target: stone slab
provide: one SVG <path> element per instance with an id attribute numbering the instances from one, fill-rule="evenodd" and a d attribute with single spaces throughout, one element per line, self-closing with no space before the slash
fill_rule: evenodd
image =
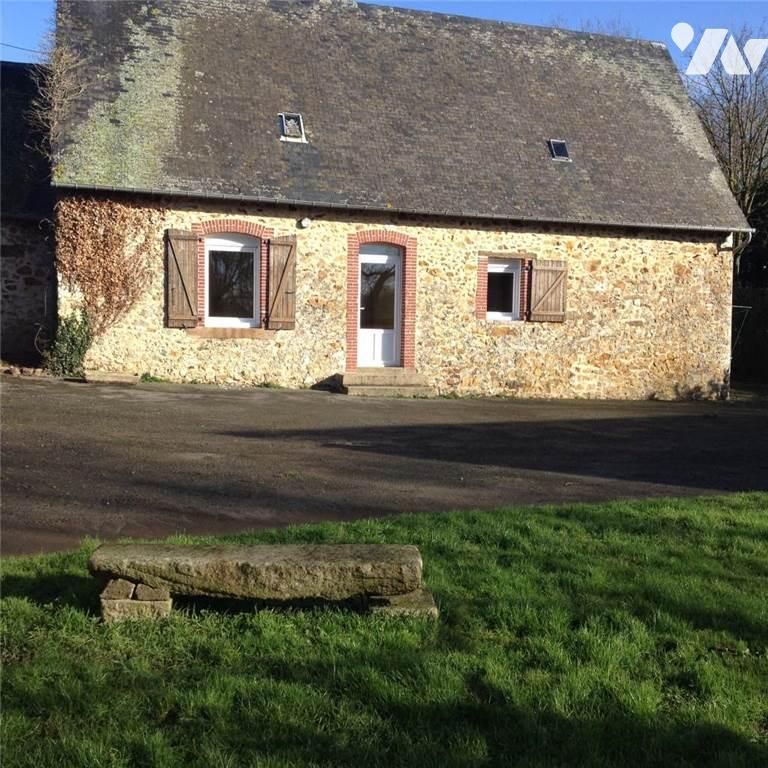
<path id="1" fill-rule="evenodd" d="M 110 579 L 101 593 L 101 599 L 107 599 L 118 600 L 123 599 L 127 600 L 132 598 L 136 585 L 132 582 L 119 578 L 117 579 Z"/>
<path id="2" fill-rule="evenodd" d="M 434 396 L 435 392 L 432 388 L 423 386 L 387 386 L 383 385 L 361 386 L 350 386 L 344 385 L 343 392 L 349 396 L 364 397 L 405 398 L 427 397 Z"/>
<path id="3" fill-rule="evenodd" d="M 344 372 L 342 385 L 349 388 L 356 387 L 375 387 L 380 386 L 403 387 L 427 387 L 427 380 L 425 375 L 414 370 L 394 367 L 382 367 L 378 368 L 358 368 L 353 371 Z"/>
<path id="4" fill-rule="evenodd" d="M 129 579 L 157 588 L 165 588 L 172 594 L 271 600 L 318 599 L 336 601 L 371 595 L 388 596 L 412 592 L 421 586 L 422 562 L 418 548 L 411 545 L 293 545 L 203 546 L 151 544 L 108 544 L 97 548 L 89 562 L 89 568 L 95 575 Z"/>
<path id="5" fill-rule="evenodd" d="M 134 599 L 142 601 L 157 601 L 170 599 L 171 595 L 168 589 L 164 587 L 154 587 L 144 584 L 138 584 L 135 592 Z"/>
<path id="6" fill-rule="evenodd" d="M 433 620 L 438 619 L 439 613 L 432 594 L 429 590 L 422 588 L 407 594 L 384 597 L 374 597 L 369 600 L 369 610 L 373 613 L 396 616 L 418 617 Z"/>
<path id="7" fill-rule="evenodd" d="M 101 599 L 101 611 L 103 620 L 108 623 L 129 619 L 155 619 L 169 616 L 172 608 L 172 599 L 154 601 L 125 599 Z"/>

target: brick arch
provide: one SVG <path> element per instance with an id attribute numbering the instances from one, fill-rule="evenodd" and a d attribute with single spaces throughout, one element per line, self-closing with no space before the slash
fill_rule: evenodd
<path id="1" fill-rule="evenodd" d="M 360 246 L 368 244 L 383 244 L 401 247 L 403 260 L 402 274 L 401 361 L 402 368 L 415 368 L 416 275 L 417 243 L 416 238 L 392 230 L 378 229 L 359 231 L 348 236 L 347 275 L 347 294 L 346 299 L 347 313 L 346 336 L 346 369 L 349 371 L 357 369 L 357 353 L 359 298 L 359 258 Z"/>
<path id="2" fill-rule="evenodd" d="M 233 234 L 249 236 L 259 240 L 259 303 L 260 323 L 262 327 L 265 325 L 268 308 L 268 271 L 269 241 L 273 236 L 273 230 L 260 224 L 241 219 L 217 219 L 192 223 L 192 231 L 197 237 L 197 259 L 198 265 L 197 276 L 197 303 L 198 321 L 203 325 L 205 316 L 205 236 L 216 234 Z"/>
<path id="3" fill-rule="evenodd" d="M 204 235 L 211 234 L 237 234 L 251 236 L 259 239 L 272 237 L 272 230 L 265 227 L 261 224 L 239 219 L 218 219 L 200 222 L 193 225 L 193 229 Z"/>

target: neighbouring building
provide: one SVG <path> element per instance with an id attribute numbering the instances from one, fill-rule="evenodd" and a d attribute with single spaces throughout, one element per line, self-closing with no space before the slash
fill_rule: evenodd
<path id="1" fill-rule="evenodd" d="M 344 379 L 347 386 L 400 385 L 446 393 L 508 394 L 524 397 L 624 398 L 721 396 L 729 377 L 732 255 L 724 240 L 749 226 L 730 193 L 667 49 L 662 44 L 359 4 L 349 0 L 221 0 L 90 2 L 61 0 L 58 7 L 58 39 L 82 57 L 83 94 L 71 109 L 53 178 L 56 193 L 75 210 L 110 198 L 154 213 L 151 256 L 153 279 L 136 305 L 97 340 L 89 354 L 90 368 L 153 375 L 179 381 L 306 387 Z M 77 305 L 77 292 L 59 284 L 59 312 L 68 313 Z"/>
<path id="2" fill-rule="evenodd" d="M 0 218 L 0 356 L 5 361 L 27 365 L 39 364 L 39 354 L 34 339 L 50 338 L 56 318 L 56 280 L 53 261 L 53 199 L 48 162 L 36 145 L 36 133 L 30 129 L 29 113 L 36 91 L 34 65 L 0 61 L 0 165 L 1 171 Z"/>

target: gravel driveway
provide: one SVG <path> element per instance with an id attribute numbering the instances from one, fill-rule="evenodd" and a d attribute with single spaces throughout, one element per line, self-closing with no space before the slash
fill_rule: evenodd
<path id="1" fill-rule="evenodd" d="M 163 536 L 174 532 L 215 533 L 322 520 L 343 520 L 399 512 L 704 493 L 768 488 L 768 404 L 561 401 L 356 399 L 321 392 L 260 390 L 234 391 L 209 387 L 156 384 L 123 387 L 4 377 L 2 384 L 2 550 L 5 555 L 71 548 L 83 537 Z"/>

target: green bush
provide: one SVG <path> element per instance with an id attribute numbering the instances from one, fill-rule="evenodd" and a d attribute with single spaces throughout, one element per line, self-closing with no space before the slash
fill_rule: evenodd
<path id="1" fill-rule="evenodd" d="M 53 344 L 43 355 L 43 362 L 46 369 L 53 375 L 83 377 L 85 356 L 93 341 L 93 334 L 87 314 L 83 310 L 60 319 Z"/>

